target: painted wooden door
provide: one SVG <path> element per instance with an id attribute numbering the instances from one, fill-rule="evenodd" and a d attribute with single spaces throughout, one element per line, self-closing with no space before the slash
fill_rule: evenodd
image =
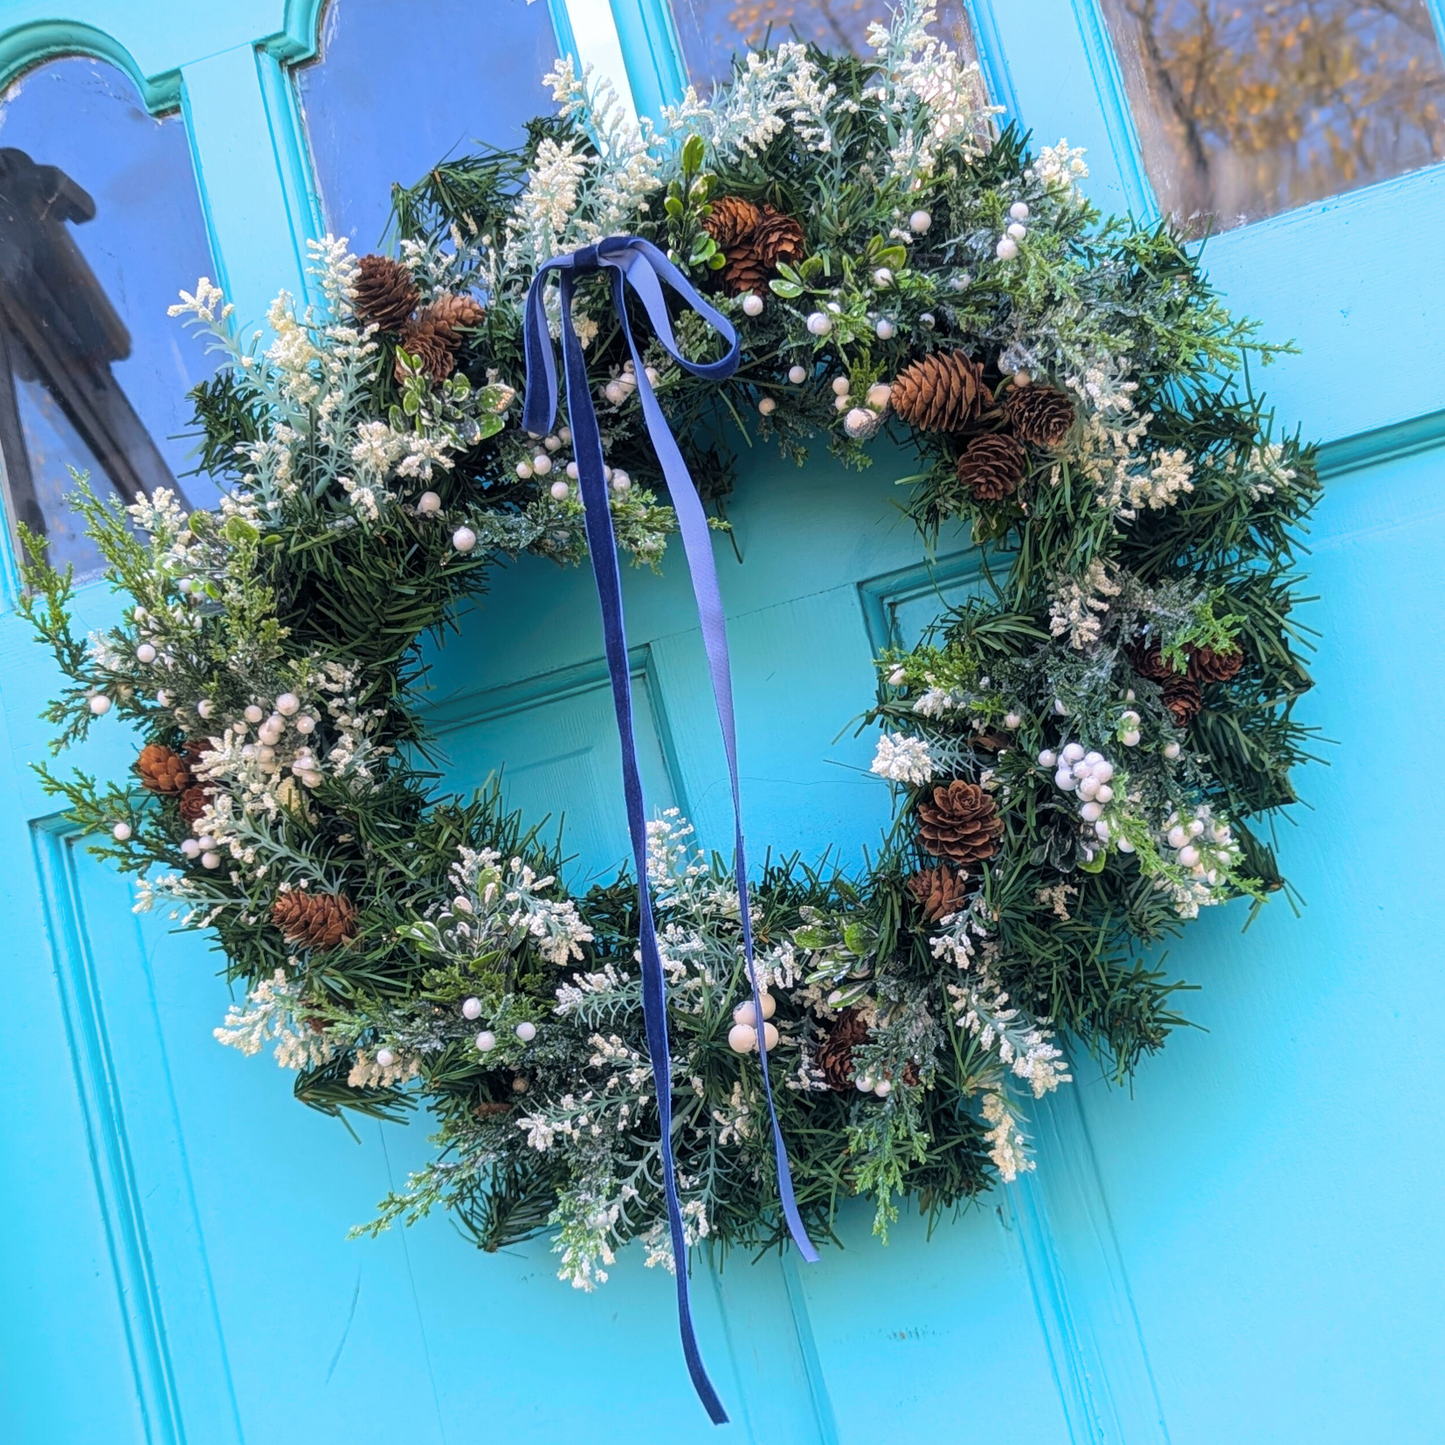
<path id="1" fill-rule="evenodd" d="M 1334 743 L 1303 789 L 1315 807 L 1281 851 L 1308 904 L 1298 920 L 1279 903 L 1245 935 L 1233 910 L 1195 926 L 1167 965 L 1202 986 L 1189 1011 L 1205 1028 L 1179 1036 L 1126 1093 L 1089 1069 L 1036 1119 L 1040 1170 L 927 1237 L 915 1220 L 880 1247 L 857 1212 L 819 1266 L 735 1257 L 699 1272 L 703 1344 L 743 1439 L 849 1445 L 891 1434 L 972 1443 L 1008 1434 L 1058 1444 L 1435 1441 L 1445 1435 L 1438 1378 L 1442 1130 L 1428 1049 L 1445 997 L 1436 931 L 1435 752 L 1421 736 L 1444 706 L 1435 615 L 1442 605 L 1445 295 L 1421 243 L 1445 221 L 1445 168 L 1436 165 L 1232 230 L 1211 243 L 1212 273 L 1236 305 L 1304 348 L 1267 378 L 1284 414 L 1326 440 L 1327 490 L 1314 533 L 1319 686 L 1308 715 Z M 711 1434 L 680 1370 L 668 1281 L 629 1257 L 592 1297 L 558 1284 L 545 1243 L 480 1257 L 440 1219 L 371 1243 L 343 1237 L 426 1151 L 422 1128 L 341 1125 L 294 1103 L 286 1076 L 213 1044 L 228 995 L 203 944 L 131 914 L 128 888 L 77 847 L 26 768 L 45 751 L 37 710 L 55 682 L 13 614 L 0 618 L 0 791 L 8 1107 L 0 1112 L 0 1430 L 25 1445 L 316 1440 L 688 1441 Z M 871 697 L 871 656 L 889 637 L 910 637 L 973 576 L 966 546 L 946 537 L 930 564 L 894 504 L 892 455 L 860 475 L 753 454 L 729 504 L 742 561 L 718 546 L 736 670 L 748 832 L 775 847 L 858 857 L 887 820 L 887 800 L 848 724 Z M 313 54 L 323 20 L 314 4 L 75 3 L 69 23 L 27 0 L 3 0 L 0 17 L 3 78 L 63 50 L 116 64 L 151 112 L 180 110 L 212 260 L 243 315 L 259 316 L 278 286 L 301 290 L 300 242 L 338 214 L 326 178 L 349 143 L 316 133 L 330 81 L 288 68 Z M 595 603 L 587 576 L 525 561 L 500 578 L 432 668 L 434 723 L 459 786 L 504 763 L 504 787 L 531 815 L 564 818 L 577 877 L 611 868 L 624 845 Z M 1099 202 L 1148 215 L 1156 191 L 1118 15 L 1093 0 L 976 0 L 968 12 L 992 95 L 1040 136 L 1088 144 Z M 671 567 L 625 579 L 649 794 L 693 817 L 705 841 L 725 837 L 725 778 L 686 581 Z M 541 39 L 599 61 L 647 108 L 668 98 L 687 71 L 688 18 L 654 0 L 557 0 Z M 112 729 L 80 761 L 118 774 L 130 745 Z M 113 604 L 92 587 L 82 610 L 98 626 Z M 326 23 L 345 36 L 348 0 L 336 0 Z"/>

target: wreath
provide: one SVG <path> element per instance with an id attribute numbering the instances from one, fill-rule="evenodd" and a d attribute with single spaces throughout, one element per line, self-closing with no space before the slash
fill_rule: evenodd
<path id="1" fill-rule="evenodd" d="M 752 880 L 761 997 L 751 1001 L 729 865 L 702 853 L 675 814 L 651 824 L 648 877 L 669 984 L 674 1138 L 687 1243 L 764 1246 L 783 1239 L 756 1042 L 774 1049 L 775 1098 L 803 1220 L 825 1238 L 845 1198 L 869 1195 L 883 1235 L 905 1196 L 936 1215 L 1029 1168 L 1027 1104 L 1069 1081 L 1065 1039 L 1122 1079 L 1181 1022 L 1154 947 L 1202 908 L 1284 886 L 1261 823 L 1296 799 L 1289 777 L 1309 740 L 1292 707 L 1311 682 L 1299 655 L 1297 535 L 1318 493 L 1312 449 L 1272 431 L 1262 400 L 1234 378 L 1274 353 L 1220 306 L 1193 250 L 1168 226 L 1103 221 L 1078 191 L 1082 153 L 997 128 L 972 69 L 926 32 L 932 7 L 905 3 L 863 61 L 789 43 L 741 61 L 730 84 L 640 125 L 565 61 L 549 76 L 558 112 L 531 124 L 525 147 L 453 158 L 395 197 L 395 255 L 354 257 L 340 240 L 312 244 L 316 303 L 277 298 L 266 332 L 245 337 L 209 281 L 173 308 L 226 349 L 226 365 L 193 392 L 201 467 L 224 484 L 218 510 L 187 512 L 163 490 L 125 509 L 81 487 L 77 500 L 126 606 L 117 625 L 85 639 L 71 629 L 72 584 L 28 534 L 26 614 L 70 681 L 48 711 L 61 749 L 113 714 L 143 737 L 132 777 L 111 782 L 41 771 L 100 854 L 139 876 L 139 900 L 213 936 L 241 996 L 215 1034 L 249 1054 L 271 1044 L 302 1102 L 332 1114 L 432 1115 L 438 1152 L 365 1230 L 447 1208 L 483 1250 L 550 1230 L 564 1279 L 590 1289 L 630 1239 L 673 1268 L 638 974 L 638 884 L 627 876 L 572 897 L 559 880 L 559 848 L 505 809 L 495 783 L 466 798 L 438 791 L 417 689 L 421 640 L 443 635 L 496 566 L 525 551 L 571 565 L 587 554 L 569 428 L 533 437 L 521 425 L 523 297 L 548 258 L 621 232 L 655 242 L 738 328 L 743 362 L 727 381 L 701 381 L 652 344 L 645 369 L 721 529 L 738 446 L 761 435 L 800 460 L 818 436 L 849 466 L 914 449 L 908 507 L 926 546 L 946 527 L 972 530 L 985 594 L 944 613 L 922 645 L 878 658 L 876 773 L 896 792 L 895 825 L 864 869 L 771 862 Z M 659 566 L 674 521 L 638 405 L 638 380 L 602 282 L 582 279 L 572 315 L 596 396 L 618 542 L 635 563 Z M 677 343 L 702 361 L 716 338 L 681 311 Z"/>

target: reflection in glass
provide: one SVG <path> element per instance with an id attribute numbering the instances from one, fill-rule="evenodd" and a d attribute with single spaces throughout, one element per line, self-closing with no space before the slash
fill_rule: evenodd
<path id="1" fill-rule="evenodd" d="M 866 39 L 870 24 L 887 21 L 895 0 L 671 0 L 674 18 L 691 81 L 702 95 L 730 76 L 734 55 L 791 40 L 814 43 L 826 50 L 870 58 L 874 54 Z M 960 0 L 940 0 L 937 20 L 929 30 L 970 60 L 977 58 L 973 39 Z"/>
<path id="2" fill-rule="evenodd" d="M 179 490 L 189 505 L 213 505 L 216 490 L 201 478 L 174 479 L 185 469 L 189 445 L 180 435 L 191 418 L 185 392 L 205 374 L 205 356 L 186 341 L 165 311 L 181 286 L 212 270 L 185 132 L 178 117 L 158 122 L 146 112 L 128 78 L 100 62 L 75 57 L 47 63 L 9 88 L 0 104 L 0 439 L 8 518 L 49 536 L 52 561 L 74 564 L 79 575 L 99 570 L 99 559 L 64 499 L 73 486 L 70 468 L 88 472 L 97 492 L 111 491 L 126 501 L 162 485 Z"/>
<path id="3" fill-rule="evenodd" d="M 296 72 L 308 140 L 330 232 L 350 237 L 358 251 L 375 249 L 387 226 L 391 184 L 411 185 L 442 158 L 476 148 L 478 142 L 509 149 L 525 141 L 525 121 L 552 108 L 541 78 L 554 66 L 558 53 L 547 4 L 514 0 L 411 0 L 402 8 L 392 0 L 330 0 L 323 24 L 319 58 Z"/>
<path id="4" fill-rule="evenodd" d="M 1192 235 L 1231 227 L 1409 171 L 1445 157 L 1445 65 L 1425 0 L 1102 0 L 1121 64 L 1147 168 L 1162 210 L 1172 213 Z"/>

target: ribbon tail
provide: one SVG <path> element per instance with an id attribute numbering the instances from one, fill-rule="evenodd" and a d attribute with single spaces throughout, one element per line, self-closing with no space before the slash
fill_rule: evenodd
<path id="1" fill-rule="evenodd" d="M 622 270 L 611 270 L 614 307 L 631 353 L 644 417 L 674 505 L 690 573 L 728 767 L 735 833 L 735 866 L 746 967 L 753 1000 L 761 1070 L 772 1135 L 779 1201 L 790 1234 L 806 1262 L 817 1262 L 819 1255 L 808 1235 L 797 1206 L 785 1141 L 778 1121 L 771 1082 L 751 926 L 730 661 L 720 589 L 706 514 L 682 455 L 646 375 L 646 369 L 628 323 Z M 655 275 L 641 267 L 629 267 L 628 278 L 633 280 L 651 316 L 655 303 L 666 320 Z M 672 284 L 690 302 L 700 299 L 680 275 Z"/>
<path id="2" fill-rule="evenodd" d="M 568 410 L 588 542 L 603 621 L 605 644 L 620 741 L 628 826 L 638 881 L 644 1020 L 658 1106 L 664 1187 L 675 1268 L 680 1334 L 686 1364 L 696 1392 L 713 1423 L 728 1423 L 728 1416 L 708 1376 L 697 1342 L 690 1304 L 687 1248 L 677 1188 L 673 1138 L 671 1071 L 666 1009 L 666 985 L 656 939 L 646 867 L 647 843 L 645 805 L 636 753 L 630 675 L 617 552 L 609 505 L 601 438 L 587 379 L 585 361 L 571 322 L 572 272 L 564 271 L 561 278 L 562 341 Z"/>

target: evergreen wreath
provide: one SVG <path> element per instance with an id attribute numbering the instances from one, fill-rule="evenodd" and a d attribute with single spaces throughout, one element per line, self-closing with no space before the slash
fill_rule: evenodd
<path id="1" fill-rule="evenodd" d="M 932 7 L 905 3 L 865 62 L 790 43 L 743 60 L 729 85 L 640 126 L 564 61 L 548 78 L 560 110 L 531 124 L 525 147 L 449 160 L 395 199 L 396 257 L 354 257 L 335 239 L 314 244 L 315 306 L 277 298 L 268 337 L 237 341 L 230 309 L 206 280 L 174 310 L 213 335 L 229 362 L 194 392 L 201 467 L 225 485 L 219 510 L 187 513 L 164 491 L 124 509 L 82 488 L 77 499 L 127 606 L 119 624 L 85 640 L 70 625 L 71 584 L 29 536 L 25 612 L 71 682 L 49 711 L 61 749 L 113 712 L 143 736 L 133 779 L 42 776 L 104 856 L 139 876 L 140 908 L 165 902 L 185 927 L 210 931 L 243 993 L 216 1036 L 250 1054 L 271 1043 L 304 1104 L 394 1119 L 422 1105 L 436 1122 L 438 1154 L 366 1229 L 448 1208 L 484 1250 L 552 1230 L 563 1277 L 590 1289 L 628 1239 L 670 1268 L 636 964 L 635 887 L 626 877 L 572 898 L 558 880 L 559 852 L 502 807 L 495 784 L 468 798 L 438 793 L 416 691 L 420 640 L 442 634 L 495 565 L 525 550 L 571 564 L 585 552 L 566 427 L 539 439 L 520 428 L 521 302 L 549 256 L 622 232 L 652 239 L 706 286 L 743 334 L 744 362 L 726 383 L 702 383 L 656 354 L 655 387 L 723 526 L 736 442 L 762 434 L 799 459 L 819 433 L 843 462 L 863 466 L 880 431 L 918 453 L 908 506 L 927 542 L 955 520 L 972 526 L 987 593 L 945 614 L 923 646 L 879 658 L 877 772 L 896 790 L 896 820 L 881 853 L 862 873 L 772 862 L 754 882 L 763 1019 L 749 1000 L 728 866 L 697 851 L 676 815 L 654 824 L 649 872 L 669 974 L 679 1174 L 691 1239 L 756 1246 L 782 1238 L 755 1051 L 760 1028 L 778 1059 L 778 1108 L 808 1229 L 828 1235 L 844 1198 L 871 1195 L 883 1234 L 905 1195 L 935 1215 L 1028 1168 L 1026 1104 L 1068 1081 L 1064 1037 L 1122 1078 L 1181 1021 L 1151 950 L 1202 907 L 1283 886 L 1259 824 L 1296 799 L 1289 777 L 1309 740 L 1291 710 L 1311 682 L 1298 654 L 1296 536 L 1319 492 L 1311 449 L 1272 433 L 1262 401 L 1234 381 L 1248 354 L 1273 355 L 1213 297 L 1194 251 L 1168 226 L 1103 222 L 1077 189 L 1084 162 L 1066 143 L 1031 154 L 1014 128 L 996 129 L 972 69 L 926 32 Z M 582 285 L 576 318 L 600 404 L 618 537 L 637 563 L 659 564 L 670 525 L 605 286 Z M 678 320 L 690 356 L 708 343 Z"/>

